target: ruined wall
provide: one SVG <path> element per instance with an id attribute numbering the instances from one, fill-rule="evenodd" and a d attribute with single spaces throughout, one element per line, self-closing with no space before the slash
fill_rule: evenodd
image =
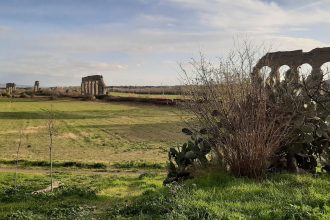
<path id="1" fill-rule="evenodd" d="M 34 93 L 38 92 L 39 90 L 39 81 L 35 81 L 34 88 Z"/>
<path id="2" fill-rule="evenodd" d="M 287 73 L 292 74 L 298 76 L 299 72 L 298 68 L 302 65 L 306 63 L 311 65 L 313 69 L 312 70 L 311 74 L 321 74 L 321 66 L 325 63 L 330 61 L 330 47 L 323 48 L 318 48 L 314 49 L 309 52 L 303 52 L 302 50 L 290 51 L 281 51 L 272 53 L 268 53 L 260 59 L 255 67 L 254 67 L 252 75 L 256 81 L 264 79 L 261 73 L 261 69 L 265 66 L 271 67 L 271 71 L 269 77 L 275 81 L 275 82 L 280 80 L 280 75 L 279 71 L 280 67 L 287 64 L 290 68 Z"/>
<path id="3" fill-rule="evenodd" d="M 6 83 L 6 92 L 9 94 L 11 94 L 15 92 L 16 90 L 16 84 L 14 83 Z"/>
<path id="4" fill-rule="evenodd" d="M 106 92 L 106 86 L 103 80 L 103 76 L 101 75 L 93 75 L 91 76 L 84 77 L 82 78 L 81 89 L 81 95 L 86 96 L 95 96 L 104 95 Z"/>

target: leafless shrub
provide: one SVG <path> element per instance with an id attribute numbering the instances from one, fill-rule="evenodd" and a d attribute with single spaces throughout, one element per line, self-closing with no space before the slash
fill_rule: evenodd
<path id="1" fill-rule="evenodd" d="M 14 184 L 15 188 L 17 188 L 17 182 L 18 174 L 19 158 L 20 149 L 22 145 L 22 141 L 24 132 L 24 130 L 22 126 L 19 131 L 19 139 L 16 152 L 16 156 L 15 160 L 16 159 L 15 167 Z"/>
<path id="2" fill-rule="evenodd" d="M 287 139 L 291 115 L 284 112 L 280 107 L 269 100 L 266 87 L 254 85 L 251 78 L 251 73 L 259 55 L 258 51 L 262 51 L 262 47 L 254 47 L 246 41 L 239 45 L 239 49 L 229 53 L 228 57 L 224 59 L 220 59 L 216 66 L 210 62 L 209 63 L 203 55 L 198 61 L 194 60 L 190 63 L 190 72 L 187 68 L 181 67 L 184 73 L 185 95 L 189 101 L 184 103 L 184 109 L 193 114 L 194 118 L 193 123 L 190 122 L 190 126 L 204 128 L 208 133 L 210 139 L 213 143 L 213 150 L 218 160 L 234 174 L 238 176 L 257 177 L 263 174 L 266 169 L 270 165 L 270 161 L 283 143 Z"/>
<path id="3" fill-rule="evenodd" d="M 55 123 L 55 114 L 53 110 L 53 106 L 52 105 L 49 111 L 48 109 L 48 127 L 49 145 L 49 151 L 50 169 L 50 188 L 52 192 L 53 190 L 53 145 L 54 135 L 56 134 Z"/>

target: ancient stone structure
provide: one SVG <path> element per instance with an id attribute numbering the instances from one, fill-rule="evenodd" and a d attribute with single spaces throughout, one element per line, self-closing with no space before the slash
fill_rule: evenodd
<path id="1" fill-rule="evenodd" d="M 39 90 L 39 81 L 35 81 L 34 88 L 34 93 L 38 92 Z"/>
<path id="2" fill-rule="evenodd" d="M 103 76 L 101 75 L 93 75 L 91 76 L 84 77 L 82 78 L 81 89 L 81 95 L 86 96 L 94 96 L 105 95 L 106 91 L 106 86 L 103 80 Z"/>
<path id="3" fill-rule="evenodd" d="M 16 84 L 14 83 L 6 83 L 6 92 L 9 94 L 11 94 L 15 92 L 16 90 Z"/>
<path id="4" fill-rule="evenodd" d="M 257 80 L 263 80 L 263 75 L 262 77 L 261 69 L 266 66 L 270 67 L 271 71 L 268 78 L 272 79 L 274 83 L 275 82 L 280 80 L 280 74 L 279 70 L 281 66 L 286 65 L 290 67 L 290 70 L 287 71 L 286 74 L 292 74 L 299 77 L 299 67 L 304 64 L 308 64 L 312 66 L 312 70 L 311 74 L 321 74 L 321 66 L 325 63 L 330 61 L 330 47 L 326 47 L 324 48 L 318 48 L 314 49 L 309 52 L 303 52 L 302 50 L 290 51 L 283 51 L 268 53 L 260 59 L 256 65 L 253 70 L 252 76 Z"/>

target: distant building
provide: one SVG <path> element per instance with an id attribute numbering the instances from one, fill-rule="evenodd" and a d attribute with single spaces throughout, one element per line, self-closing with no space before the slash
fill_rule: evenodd
<path id="1" fill-rule="evenodd" d="M 34 93 L 38 92 L 39 90 L 39 81 L 35 81 L 34 88 Z"/>
<path id="2" fill-rule="evenodd" d="M 94 96 L 105 95 L 106 93 L 106 86 L 103 80 L 103 76 L 101 75 L 92 75 L 90 76 L 84 77 L 82 78 L 81 89 L 81 95 L 86 96 Z"/>
<path id="3" fill-rule="evenodd" d="M 9 94 L 11 94 L 15 92 L 16 90 L 16 84 L 14 83 L 6 83 L 6 92 Z"/>

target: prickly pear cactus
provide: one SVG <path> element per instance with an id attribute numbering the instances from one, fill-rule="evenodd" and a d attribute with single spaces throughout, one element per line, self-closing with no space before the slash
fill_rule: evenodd
<path id="1" fill-rule="evenodd" d="M 181 146 L 176 148 L 174 147 L 170 148 L 168 154 L 169 163 L 168 164 L 168 175 L 164 182 L 164 184 L 170 183 L 176 181 L 183 180 L 191 177 L 189 170 L 188 172 L 188 167 L 195 164 L 202 166 L 207 166 L 208 162 L 206 155 L 210 153 L 211 149 L 211 145 L 207 139 L 202 135 L 206 132 L 202 130 L 198 132 L 194 132 L 187 128 L 183 128 L 182 132 L 187 135 L 190 136 L 190 140 L 189 140 Z"/>

